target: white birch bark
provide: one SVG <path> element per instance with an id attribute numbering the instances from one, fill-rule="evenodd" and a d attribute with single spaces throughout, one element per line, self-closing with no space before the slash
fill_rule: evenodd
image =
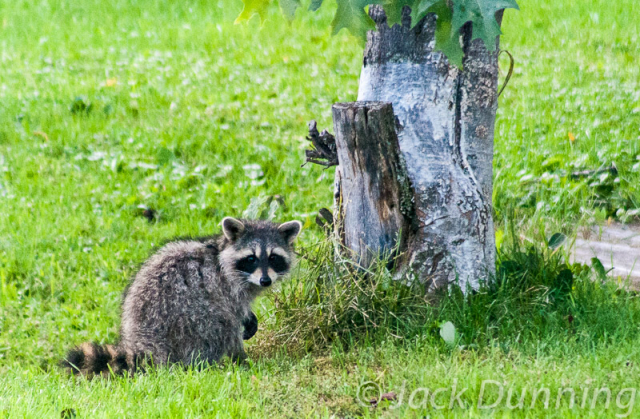
<path id="1" fill-rule="evenodd" d="M 471 43 L 469 34 L 462 37 L 465 52 L 464 71 L 450 64 L 441 52 L 433 52 L 434 42 L 435 18 L 430 15 L 412 30 L 408 10 L 404 13 L 403 24 L 389 28 L 381 8 L 373 5 L 369 11 L 379 30 L 369 33 L 359 85 L 358 101 L 382 101 L 392 103 L 398 122 L 398 140 L 414 194 L 415 230 L 407 245 L 408 267 L 419 279 L 436 287 L 446 286 L 457 279 L 464 292 L 471 288 L 477 288 L 480 280 L 495 272 L 495 244 L 491 206 L 494 121 L 497 107 L 497 52 L 489 53 L 479 39 Z"/>

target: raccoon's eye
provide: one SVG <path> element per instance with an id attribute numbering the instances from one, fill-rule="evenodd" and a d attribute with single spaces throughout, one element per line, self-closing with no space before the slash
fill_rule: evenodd
<path id="1" fill-rule="evenodd" d="M 282 272 L 286 271 L 288 267 L 285 259 L 281 256 L 274 254 L 273 254 L 269 256 L 269 265 L 277 272 Z"/>
<path id="2" fill-rule="evenodd" d="M 251 255 L 246 257 L 239 260 L 236 264 L 236 268 L 237 270 L 245 272 L 250 273 L 254 272 L 257 266 L 258 259 L 253 255 Z"/>

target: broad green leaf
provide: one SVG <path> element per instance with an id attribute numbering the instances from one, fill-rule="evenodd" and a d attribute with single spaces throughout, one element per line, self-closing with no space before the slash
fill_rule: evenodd
<path id="1" fill-rule="evenodd" d="M 242 217 L 246 219 L 258 219 L 262 213 L 264 209 L 265 205 L 268 205 L 269 196 L 260 195 L 251 199 L 249 204 L 242 214 Z"/>
<path id="2" fill-rule="evenodd" d="M 472 39 L 482 39 L 489 50 L 494 50 L 496 37 L 500 35 L 500 28 L 495 18 L 495 13 L 499 10 L 510 8 L 519 9 L 516 0 L 337 0 L 337 10 L 332 23 L 332 34 L 336 34 L 342 29 L 346 29 L 361 40 L 366 40 L 367 31 L 375 29 L 375 25 L 365 9 L 372 4 L 381 4 L 387 15 L 387 22 L 390 27 L 401 22 L 403 6 L 410 6 L 412 10 L 411 15 L 413 27 L 428 14 L 433 12 L 437 17 L 435 39 L 435 50 L 443 52 L 452 64 L 461 67 L 464 54 L 461 43 L 460 30 L 465 23 L 472 22 Z M 236 24 L 248 20 L 257 13 L 263 22 L 270 0 L 243 0 L 244 8 L 236 20 Z M 279 0 L 280 7 L 287 19 L 292 20 L 298 7 L 300 7 L 300 0 Z M 321 7 L 323 0 L 311 0 L 309 11 L 316 11 Z"/>
<path id="3" fill-rule="evenodd" d="M 446 18 L 447 16 L 443 9 L 442 13 L 438 15 L 438 19 L 436 22 L 436 31 L 435 35 L 436 41 L 434 50 L 443 52 L 450 62 L 461 69 L 464 53 L 460 38 L 460 32 L 452 27 L 451 20 Z M 444 6 L 448 12 L 448 7 Z"/>
<path id="4" fill-rule="evenodd" d="M 468 22 L 472 22 L 472 39 L 482 39 L 486 47 L 490 51 L 495 50 L 496 37 L 501 34 L 500 27 L 495 18 L 495 13 L 500 10 L 508 8 L 512 8 L 519 9 L 515 0 L 454 0 L 453 5 L 452 30 L 458 32 L 463 25 Z"/>
<path id="5" fill-rule="evenodd" d="M 606 281 L 607 277 L 607 272 L 604 267 L 600 260 L 596 257 L 595 257 L 591 259 L 592 265 L 592 266 L 598 277 L 602 282 Z"/>
<path id="6" fill-rule="evenodd" d="M 310 11 L 316 12 L 321 6 L 323 2 L 323 0 L 312 0 L 310 5 L 308 9 Z"/>
<path id="7" fill-rule="evenodd" d="M 412 7 L 415 0 L 382 0 L 382 5 L 384 10 L 387 17 L 387 23 L 389 27 L 391 27 L 396 24 L 401 24 L 402 10 L 404 6 L 410 6 Z M 425 1 L 438 1 L 436 0 L 422 0 Z"/>
<path id="8" fill-rule="evenodd" d="M 378 4 L 378 0 L 337 0 L 338 7 L 332 23 L 332 34 L 337 34 L 341 29 L 346 28 L 354 35 L 362 40 L 366 40 L 366 35 L 367 31 L 375 29 L 375 24 L 366 11 L 365 7 L 371 4 Z"/>
<path id="9" fill-rule="evenodd" d="M 287 20 L 292 21 L 295 17 L 295 13 L 297 9 L 300 5 L 300 0 L 279 0 L 279 4 L 281 9 Z"/>
<path id="10" fill-rule="evenodd" d="M 440 335 L 445 342 L 449 345 L 453 346 L 456 342 L 456 329 L 452 322 L 449 321 L 445 323 L 440 327 Z"/>
<path id="11" fill-rule="evenodd" d="M 462 67 L 462 62 L 464 55 L 460 40 L 460 34 L 459 29 L 454 30 L 451 23 L 452 17 L 452 12 L 448 4 L 447 0 L 419 0 L 418 5 L 412 9 L 412 26 L 418 24 L 428 13 L 434 13 L 437 17 L 435 39 L 436 37 L 435 50 L 443 52 L 450 62 L 458 67 Z"/>
<path id="12" fill-rule="evenodd" d="M 413 27 L 417 24 L 429 13 L 435 12 L 434 6 L 439 3 L 441 3 L 441 0 L 417 0 L 416 4 L 412 7 L 411 14 L 412 22 L 411 26 Z M 385 7 L 385 13 L 386 11 L 386 5 Z"/>
<path id="13" fill-rule="evenodd" d="M 240 14 L 236 19 L 234 23 L 237 24 L 249 20 L 253 15 L 258 14 L 260 18 L 261 22 L 263 22 L 266 16 L 267 8 L 271 1 L 272 0 L 243 0 L 244 6 L 243 10 Z"/>
<path id="14" fill-rule="evenodd" d="M 548 246 L 550 249 L 554 250 L 558 248 L 563 244 L 564 244 L 567 239 L 567 236 L 561 233 L 556 233 L 552 235 L 553 236 L 549 239 Z"/>
<path id="15" fill-rule="evenodd" d="M 435 36 L 436 40 L 435 46 L 435 50 L 443 52 L 450 62 L 460 68 L 462 67 L 462 61 L 464 56 L 464 52 L 462 48 L 459 29 L 452 28 L 452 14 L 451 10 L 447 4 L 447 0 L 441 0 L 432 6 L 429 11 L 437 15 Z"/>

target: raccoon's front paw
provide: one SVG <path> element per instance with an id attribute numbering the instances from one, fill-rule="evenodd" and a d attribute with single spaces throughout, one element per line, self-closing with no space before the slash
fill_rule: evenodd
<path id="1" fill-rule="evenodd" d="M 236 354 L 231 357 L 231 359 L 234 364 L 241 365 L 245 363 L 247 359 L 248 358 L 246 353 L 243 351 L 241 352 Z"/>
<path id="2" fill-rule="evenodd" d="M 258 320 L 254 313 L 250 312 L 248 316 L 244 319 L 243 323 L 244 329 L 243 336 L 243 340 L 248 340 L 253 337 L 256 333 L 258 329 Z"/>

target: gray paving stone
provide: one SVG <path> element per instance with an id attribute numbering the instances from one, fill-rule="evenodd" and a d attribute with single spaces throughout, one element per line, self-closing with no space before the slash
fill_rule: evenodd
<path id="1" fill-rule="evenodd" d="M 610 225 L 595 226 L 578 235 L 572 251 L 572 261 L 590 264 L 592 258 L 597 256 L 606 269 L 614 268 L 609 275 L 623 280 L 630 279 L 634 288 L 640 288 L 640 225 L 624 225 L 614 223 Z"/>

